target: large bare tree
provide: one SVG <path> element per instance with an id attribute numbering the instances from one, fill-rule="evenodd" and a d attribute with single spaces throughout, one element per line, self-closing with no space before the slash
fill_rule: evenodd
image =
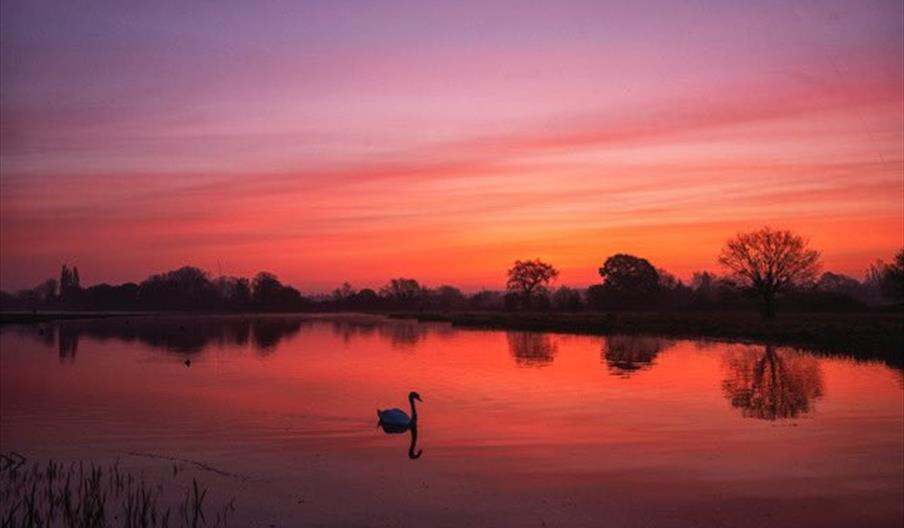
<path id="1" fill-rule="evenodd" d="M 738 234 L 734 239 L 728 241 L 719 258 L 720 264 L 729 270 L 739 282 L 759 295 L 763 302 L 763 316 L 772 319 L 775 315 L 775 299 L 777 294 L 791 288 L 809 283 L 815 280 L 820 270 L 820 253 L 808 247 L 807 241 L 800 236 L 785 230 L 775 230 L 765 226 L 760 230 Z"/>
<path id="2" fill-rule="evenodd" d="M 507 289 L 522 296 L 525 304 L 529 306 L 534 295 L 535 294 L 544 290 L 551 280 L 558 276 L 559 272 L 553 266 L 538 259 L 533 260 L 516 261 L 511 269 L 508 270 Z"/>

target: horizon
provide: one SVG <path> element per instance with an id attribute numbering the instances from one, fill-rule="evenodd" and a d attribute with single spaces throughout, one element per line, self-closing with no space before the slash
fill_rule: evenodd
<path id="1" fill-rule="evenodd" d="M 342 280 L 334 284 L 324 286 L 320 289 L 312 289 L 285 280 L 277 274 L 274 274 L 283 284 L 297 289 L 302 295 L 315 296 L 328 296 L 347 283 L 355 290 L 371 289 L 378 292 L 393 279 L 414 279 L 424 288 L 433 289 L 445 286 L 451 286 L 457 288 L 467 295 L 483 291 L 506 292 L 506 285 L 469 285 L 440 280 L 433 282 L 426 282 L 414 276 L 393 275 L 372 283 L 357 284 Z M 104 284 L 115 286 L 129 283 L 140 284 L 146 279 L 183 268 L 196 268 L 205 273 L 211 281 L 223 277 L 252 279 L 259 273 L 273 273 L 268 269 L 255 270 L 247 275 L 226 273 L 221 271 L 208 269 L 191 263 L 186 263 L 169 269 L 155 271 L 143 277 L 114 282 L 102 281 L 80 280 L 81 288 L 89 288 L 93 286 Z M 552 278 L 549 285 L 552 290 L 564 287 L 580 290 L 584 290 L 591 286 L 602 284 L 602 278 L 597 273 L 597 280 L 586 283 L 564 283 L 556 278 Z M 865 273 L 858 276 L 845 274 L 827 268 L 820 264 L 820 274 L 833 273 L 851 277 L 860 282 L 865 282 Z M 695 272 L 707 272 L 722 278 L 731 278 L 731 272 L 717 267 L 716 269 L 700 269 Z M 85 276 L 84 271 L 75 263 L 63 262 L 60 267 L 78 271 L 80 279 Z M 690 285 L 694 277 L 671 274 L 685 285 Z M 882 262 L 887 265 L 891 263 L 892 259 L 873 259 L 872 263 Z M 667 269 L 653 264 L 659 272 L 672 273 Z M 42 280 L 57 279 L 59 274 L 52 274 Z M 0 291 L 12 294 L 22 290 L 7 290 L 0 288 Z M 41 285 L 36 283 L 32 287 Z"/>
<path id="2" fill-rule="evenodd" d="M 14 292 L 55 276 L 64 262 L 80 266 L 85 284 L 130 282 L 189 263 L 216 274 L 247 276 L 266 269 L 303 291 L 327 292 L 346 280 L 357 287 L 376 287 L 393 277 L 412 277 L 425 284 L 454 284 L 467 290 L 503 288 L 506 271 L 516 259 L 540 258 L 560 268 L 559 285 L 582 286 L 599 282 L 596 269 L 612 253 L 633 253 L 687 281 L 693 271 L 719 271 L 718 250 L 734 234 L 767 225 L 799 233 L 823 254 L 824 269 L 860 278 L 875 259 L 889 260 L 904 243 L 904 99 L 904 8 L 899 1 L 849 5 L 842 2 L 749 4 L 716 2 L 677 6 L 667 2 L 645 2 L 629 7 L 577 2 L 564 6 L 462 3 L 379 2 L 359 5 L 293 4 L 190 6 L 164 3 L 125 8 L 112 2 L 91 7 L 10 1 L 2 4 L 2 135 L 0 141 L 0 289 Z"/>

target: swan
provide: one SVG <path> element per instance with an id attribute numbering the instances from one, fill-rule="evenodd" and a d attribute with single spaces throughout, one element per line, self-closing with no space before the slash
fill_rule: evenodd
<path id="1" fill-rule="evenodd" d="M 392 427 L 410 428 L 416 426 L 417 422 L 417 411 L 415 405 L 414 400 L 423 401 L 417 392 L 411 391 L 408 396 L 411 409 L 411 418 L 403 411 L 397 408 L 382 410 L 377 409 L 377 413 L 379 420 L 379 424 Z"/>

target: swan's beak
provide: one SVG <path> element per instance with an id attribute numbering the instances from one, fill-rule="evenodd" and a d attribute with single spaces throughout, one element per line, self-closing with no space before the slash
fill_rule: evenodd
<path id="1" fill-rule="evenodd" d="M 420 396 L 415 396 L 415 400 L 416 399 L 419 401 L 423 401 Z"/>

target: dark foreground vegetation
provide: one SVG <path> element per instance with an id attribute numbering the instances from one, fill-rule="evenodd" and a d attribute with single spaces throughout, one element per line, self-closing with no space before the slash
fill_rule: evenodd
<path id="1" fill-rule="evenodd" d="M 228 515 L 235 510 L 231 502 L 220 512 L 205 512 L 206 491 L 194 478 L 182 493 L 182 499 L 174 506 L 165 506 L 160 499 L 162 484 L 154 485 L 129 472 L 121 470 L 118 463 L 108 466 L 87 465 L 80 463 L 62 464 L 50 461 L 45 464 L 27 463 L 20 454 L 0 454 L 0 524 L 3 528 L 58 526 L 70 528 L 119 527 L 141 528 L 148 527 L 228 527 Z M 178 465 L 173 472 L 174 480 L 178 475 Z M 169 481 L 168 486 L 179 485 Z"/>

